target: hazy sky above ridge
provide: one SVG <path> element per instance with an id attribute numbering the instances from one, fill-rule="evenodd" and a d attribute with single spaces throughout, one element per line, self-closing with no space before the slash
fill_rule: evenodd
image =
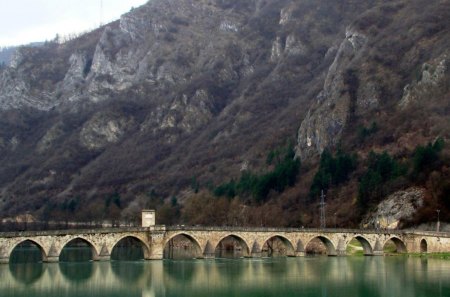
<path id="1" fill-rule="evenodd" d="M 0 46 L 5 46 L 18 45 L 54 39 L 55 35 L 65 36 L 70 34 L 83 32 L 94 29 L 102 23 L 104 24 L 117 19 L 123 14 L 129 11 L 133 7 L 137 7 L 147 2 L 147 0 L 0 0 Z"/>

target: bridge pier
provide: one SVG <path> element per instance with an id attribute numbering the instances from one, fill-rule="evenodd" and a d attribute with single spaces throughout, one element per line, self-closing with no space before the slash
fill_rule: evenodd
<path id="1" fill-rule="evenodd" d="M 215 253 L 204 253 L 203 255 L 203 259 L 215 259 Z"/>
<path id="2" fill-rule="evenodd" d="M 111 257 L 111 254 L 106 244 L 107 243 L 104 243 L 101 250 L 99 255 L 96 257 L 94 257 L 94 260 L 97 261 L 110 261 Z"/>
<path id="3" fill-rule="evenodd" d="M 261 258 L 262 256 L 262 252 L 252 252 L 250 257 L 253 258 Z"/>
<path id="4" fill-rule="evenodd" d="M 163 251 L 160 252 L 152 251 L 153 252 L 149 255 L 147 256 L 146 254 L 144 257 L 145 260 L 160 260 L 164 259 Z"/>
<path id="5" fill-rule="evenodd" d="M 306 256 L 306 252 L 304 251 L 296 251 L 295 253 L 295 257 L 305 257 Z"/>
<path id="6" fill-rule="evenodd" d="M 0 264 L 8 264 L 9 262 L 9 257 L 5 258 L 3 257 L 1 258 L 0 259 Z"/>
<path id="7" fill-rule="evenodd" d="M 98 258 L 93 260 L 97 261 L 110 261 L 111 257 L 111 255 L 101 255 L 97 257 Z"/>
<path id="8" fill-rule="evenodd" d="M 43 261 L 43 262 L 48 263 L 55 263 L 59 262 L 59 256 L 50 256 L 46 257 Z"/>
<path id="9" fill-rule="evenodd" d="M 331 256 L 335 256 L 342 257 L 347 256 L 347 254 L 346 250 L 336 250 L 336 254 L 335 255 L 331 255 Z"/>

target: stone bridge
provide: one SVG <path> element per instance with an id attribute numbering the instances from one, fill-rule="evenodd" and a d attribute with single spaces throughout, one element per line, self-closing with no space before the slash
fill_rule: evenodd
<path id="1" fill-rule="evenodd" d="M 75 240 L 80 240 L 86 243 L 91 247 L 93 260 L 109 260 L 113 249 L 121 240 L 130 238 L 141 243 L 145 260 L 164 259 L 164 250 L 168 248 L 173 239 L 181 236 L 190 242 L 194 249 L 193 257 L 200 258 L 213 258 L 217 249 L 224 240 L 230 238 L 239 243 L 244 257 L 260 257 L 269 243 L 275 240 L 282 243 L 285 256 L 304 256 L 308 247 L 313 240 L 322 242 L 326 248 L 328 256 L 341 256 L 346 255 L 347 245 L 354 239 L 359 240 L 365 255 L 383 255 L 385 244 L 389 241 L 394 241 L 397 251 L 411 253 L 450 252 L 450 233 L 418 231 L 378 230 L 324 229 L 268 228 L 205 227 L 171 226 L 151 226 L 113 229 L 109 228 L 102 229 L 31 232 L 0 233 L 0 263 L 8 263 L 13 250 L 22 243 L 31 242 L 39 248 L 44 262 L 57 262 L 62 251 L 69 243 Z"/>

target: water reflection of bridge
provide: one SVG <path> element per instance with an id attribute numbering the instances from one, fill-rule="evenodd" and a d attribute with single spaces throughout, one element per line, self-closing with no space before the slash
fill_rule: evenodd
<path id="1" fill-rule="evenodd" d="M 144 296 L 164 296 L 167 290 L 181 293 L 188 288 L 193 291 L 203 291 L 207 288 L 210 293 L 227 290 L 231 283 L 239 287 L 240 293 L 256 288 L 264 290 L 279 281 L 282 286 L 298 286 L 299 281 L 304 289 L 318 287 L 324 282 L 334 287 L 344 284 L 355 279 L 355 274 L 364 274 L 363 279 L 365 283 L 377 285 L 373 289 L 383 290 L 387 286 L 403 286 L 406 276 L 418 282 L 426 279 L 427 283 L 440 280 L 432 278 L 428 279 L 426 274 L 430 271 L 450 271 L 450 262 L 436 260 L 402 259 L 393 265 L 390 259 L 368 257 L 348 258 L 305 257 L 296 259 L 276 260 L 264 259 L 228 260 L 236 262 L 235 269 L 231 272 L 224 268 L 224 260 L 214 261 L 200 261 L 196 260 L 175 262 L 171 261 L 133 262 L 124 263 L 108 262 L 93 262 L 72 264 L 64 263 L 43 263 L 41 267 L 13 264 L 0 266 L 0 291 L 4 294 L 23 291 L 49 292 L 76 291 L 80 293 L 98 291 L 107 296 L 113 292 L 122 292 L 129 296 L 137 294 Z M 403 287 L 404 296 L 415 296 L 413 288 Z M 277 262 L 282 261 L 281 265 L 273 269 Z M 81 270 L 84 277 L 79 277 Z M 384 274 L 389 270 L 389 276 Z"/>
<path id="2" fill-rule="evenodd" d="M 352 240 L 356 240 L 360 242 L 365 255 L 383 255 L 383 249 L 386 243 L 392 241 L 395 245 L 398 252 L 450 252 L 450 234 L 444 233 L 421 232 L 394 230 L 389 231 L 329 229 L 324 230 L 314 229 L 250 228 L 215 227 L 177 227 L 154 226 L 146 228 L 132 228 L 35 232 L 0 233 L 0 262 L 7 263 L 12 253 L 16 247 L 25 242 L 31 243 L 39 248 L 44 262 L 58 262 L 63 249 L 76 240 L 81 241 L 91 247 L 93 260 L 109 260 L 114 249 L 118 245 L 124 240 L 133 239 L 141 245 L 145 259 L 162 259 L 164 255 L 164 250 L 171 247 L 173 240 L 179 237 L 185 238 L 192 247 L 192 257 L 201 258 L 210 258 L 215 256 L 226 240 L 234 240 L 233 246 L 238 245 L 243 257 L 261 257 L 265 251 L 273 252 L 280 251 L 287 256 L 304 256 L 309 246 L 315 241 L 323 244 L 328 255 L 345 255 L 347 247 Z"/>

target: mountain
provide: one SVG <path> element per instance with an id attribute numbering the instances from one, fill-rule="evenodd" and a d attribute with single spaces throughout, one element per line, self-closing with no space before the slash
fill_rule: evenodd
<path id="1" fill-rule="evenodd" d="M 448 182 L 448 148 L 436 150 L 437 165 L 425 172 L 414 170 L 417 146 L 445 142 L 449 136 L 449 36 L 450 2 L 437 0 L 388 1 L 320 0 L 154 0 L 123 15 L 120 20 L 63 43 L 48 42 L 41 46 L 19 48 L 10 66 L 0 70 L 0 213 L 10 217 L 29 212 L 42 219 L 71 217 L 82 220 L 109 218 L 133 218 L 142 207 L 158 208 L 159 221 L 166 223 L 190 223 L 299 226 L 315 224 L 317 196 L 309 193 L 312 184 L 328 189 L 328 207 L 342 225 L 355 225 L 372 205 L 393 192 L 415 186 L 423 187 L 430 197 L 439 192 L 425 207 L 424 214 L 439 202 Z M 383 151 L 404 170 L 388 178 L 382 177 L 374 186 L 390 184 L 373 199 L 361 200 L 366 178 L 372 186 L 369 157 L 377 161 Z M 326 173 L 324 155 L 334 162 L 334 153 L 346 160 L 347 153 L 354 157 L 340 179 L 321 178 L 315 173 Z M 247 176 L 253 190 L 236 187 Z M 282 161 L 287 146 L 286 160 L 301 159 L 301 166 Z M 215 191 L 221 185 L 232 190 L 227 196 Z M 433 179 L 441 184 L 436 189 L 431 186 Z M 264 187 L 264 191 L 255 192 L 254 187 Z M 426 222 L 427 215 L 415 219 Z"/>
<path id="2" fill-rule="evenodd" d="M 0 46 L 0 65 L 9 65 L 13 55 L 16 49 L 16 47 L 5 47 L 1 48 Z"/>
<path id="3" fill-rule="evenodd" d="M 19 46 L 7 46 L 5 47 L 0 47 L 0 66 L 3 67 L 10 66 L 11 63 L 14 58 L 14 55 Z M 26 47 L 38 47 L 43 45 L 45 43 L 41 42 L 34 42 L 26 45 Z"/>

